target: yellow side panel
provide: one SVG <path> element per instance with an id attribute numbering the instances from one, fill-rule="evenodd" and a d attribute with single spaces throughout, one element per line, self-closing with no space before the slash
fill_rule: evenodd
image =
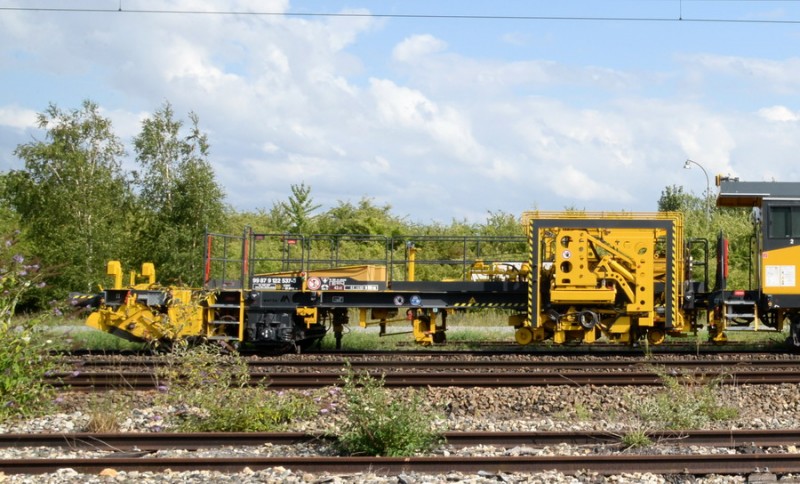
<path id="1" fill-rule="evenodd" d="M 800 286 L 798 283 L 798 262 L 800 262 L 800 246 L 796 246 L 766 251 L 762 254 L 761 275 L 762 286 L 765 293 L 774 294 L 800 294 Z"/>

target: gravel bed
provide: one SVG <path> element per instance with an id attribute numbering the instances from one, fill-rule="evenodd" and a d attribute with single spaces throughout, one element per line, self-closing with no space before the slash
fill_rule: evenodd
<path id="1" fill-rule="evenodd" d="M 438 429 L 453 431 L 605 431 L 623 435 L 629 431 L 640 430 L 642 424 L 630 416 L 636 403 L 660 391 L 659 387 L 562 387 L 493 388 L 430 388 L 424 391 L 428 400 L 443 411 L 443 418 L 430 424 Z M 528 483 L 675 483 L 682 482 L 715 483 L 753 482 L 757 479 L 770 479 L 767 475 L 735 476 L 712 476 L 696 479 L 685 476 L 639 475 L 599 476 L 588 472 L 569 476 L 554 472 L 531 474 L 497 474 L 491 473 L 431 475 L 415 474 L 380 476 L 366 472 L 353 475 L 310 474 L 279 468 L 230 474 L 206 471 L 150 473 L 120 472 L 109 469 L 104 476 L 78 474 L 68 468 L 45 476 L 13 475 L 0 476 L 0 482 L 19 483 L 138 482 L 149 483 L 220 482 L 358 483 L 423 483 L 446 482 L 481 483 L 497 482 Z M 733 421 L 711 424 L 708 429 L 773 429 L 800 428 L 800 384 L 725 386 L 722 403 L 739 408 L 739 416 Z M 86 394 L 66 393 L 58 398 L 60 411 L 43 417 L 0 425 L 0 433 L 85 432 L 93 410 L 86 407 Z M 139 432 L 170 432 L 169 416 L 187 409 L 153 405 L 155 394 L 147 392 L 131 392 L 119 419 L 120 431 Z M 529 455 L 533 456 L 601 454 L 620 451 L 602 446 L 573 446 L 563 445 L 542 447 L 519 446 L 509 449 L 481 446 L 458 449 L 442 445 L 434 454 L 456 456 Z M 228 447 L 189 452 L 194 456 L 270 457 L 316 455 L 335 455 L 334 450 L 323 444 L 303 444 L 287 446 Z M 340 394 L 333 389 L 314 393 L 321 411 L 316 419 L 295 423 L 287 430 L 311 432 L 334 431 L 342 420 Z M 24 449 L 0 449 L 0 459 L 43 457 L 100 457 L 108 452 L 67 449 L 28 448 Z M 636 452 L 653 454 L 684 453 L 735 453 L 733 449 L 696 446 L 679 446 L 672 442 L 661 442 Z M 769 448 L 769 452 L 798 453 L 796 446 Z M 151 456 L 178 456 L 188 451 L 159 451 Z M 782 482 L 800 482 L 794 476 L 781 476 Z M 397 398 L 403 398 L 404 390 L 393 390 Z"/>

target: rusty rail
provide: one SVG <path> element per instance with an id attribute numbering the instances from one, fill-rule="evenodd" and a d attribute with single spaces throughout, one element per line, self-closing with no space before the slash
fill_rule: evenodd
<path id="1" fill-rule="evenodd" d="M 0 448 L 11 447 L 41 447 L 122 451 L 138 450 L 147 451 L 170 449 L 180 449 L 193 450 L 223 446 L 258 446 L 268 443 L 276 445 L 289 445 L 313 442 L 335 442 L 335 437 L 318 434 L 291 432 L 240 432 L 166 433 L 76 433 L 0 434 Z M 503 447 L 522 446 L 544 446 L 565 443 L 572 445 L 605 445 L 614 446 L 620 444 L 621 436 L 615 433 L 595 431 L 569 432 L 447 432 L 443 434 L 447 445 L 453 447 L 488 445 Z M 779 430 L 719 430 L 652 432 L 647 435 L 654 442 L 675 445 L 695 445 L 717 447 L 755 446 L 762 447 L 796 445 L 800 440 L 800 429 Z"/>

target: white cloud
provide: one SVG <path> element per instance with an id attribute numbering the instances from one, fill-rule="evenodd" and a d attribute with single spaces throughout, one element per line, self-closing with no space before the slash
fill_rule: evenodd
<path id="1" fill-rule="evenodd" d="M 36 128 L 37 126 L 37 113 L 33 110 L 11 105 L 13 106 L 0 107 L 0 125 L 22 130 Z"/>
<path id="2" fill-rule="evenodd" d="M 800 93 L 800 87 L 796 81 L 800 76 L 800 58 L 792 57 L 780 60 L 735 56 L 727 56 L 707 54 L 679 55 L 679 59 L 686 63 L 688 71 L 695 75 L 703 75 L 707 78 L 724 76 L 735 79 L 740 82 L 756 85 L 759 90 L 782 93 Z"/>
<path id="3" fill-rule="evenodd" d="M 797 113 L 784 106 L 774 106 L 767 108 L 763 108 L 758 111 L 758 114 L 765 119 L 769 121 L 782 122 L 794 122 L 800 120 L 800 115 Z"/>
<path id="4" fill-rule="evenodd" d="M 416 35 L 405 39 L 396 46 L 393 51 L 392 56 L 396 61 L 408 63 L 414 63 L 427 56 L 447 50 L 447 43 L 428 34 L 423 35 Z"/>
<path id="5" fill-rule="evenodd" d="M 549 179 L 548 184 L 553 192 L 565 198 L 583 201 L 584 202 L 589 201 L 606 199 L 610 194 L 616 193 L 619 189 L 617 185 L 599 182 L 588 174 L 571 165 L 554 167 L 553 174 L 556 175 Z M 628 200 L 629 196 L 622 196 L 623 199 Z"/>

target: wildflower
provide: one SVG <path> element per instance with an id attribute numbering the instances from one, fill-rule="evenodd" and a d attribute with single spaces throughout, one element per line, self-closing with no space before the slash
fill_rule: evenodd
<path id="1" fill-rule="evenodd" d="M 13 256 L 13 260 L 17 263 L 20 264 L 24 262 L 24 258 L 21 254 L 17 254 Z"/>
<path id="2" fill-rule="evenodd" d="M 76 370 L 71 373 L 72 378 L 73 377 L 77 377 L 80 376 L 81 372 L 78 370 Z"/>
<path id="3" fill-rule="evenodd" d="M 168 390 L 168 386 L 164 385 L 159 385 L 157 388 L 158 391 L 162 393 L 166 393 Z"/>
<path id="4" fill-rule="evenodd" d="M 324 408 L 319 411 L 320 414 L 326 414 L 330 411 L 326 408 Z"/>

